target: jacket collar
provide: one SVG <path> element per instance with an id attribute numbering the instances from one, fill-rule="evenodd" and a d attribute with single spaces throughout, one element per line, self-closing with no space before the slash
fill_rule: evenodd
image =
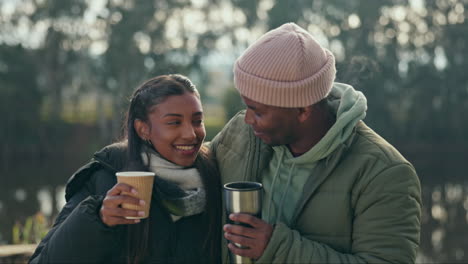
<path id="1" fill-rule="evenodd" d="M 115 173 L 123 168 L 125 163 L 126 157 L 126 142 L 121 142 L 110 145 L 95 153 L 93 158 L 91 161 L 80 168 L 71 176 L 66 185 L 65 193 L 65 197 L 67 201 L 77 192 L 81 189 L 84 184 L 88 181 L 95 171 L 96 171 L 100 168 L 105 168 L 111 175 L 115 175 Z"/>
<path id="2" fill-rule="evenodd" d="M 93 159 L 98 162 L 107 169 L 113 172 L 116 172 L 122 169 L 125 165 L 127 154 L 127 141 L 123 141 L 121 142 L 115 143 L 104 148 L 94 153 Z"/>
<path id="3" fill-rule="evenodd" d="M 356 137 L 356 130 L 365 126 L 364 121 L 358 121 L 358 122 L 347 139 L 342 143 L 331 153 L 326 157 L 320 160 L 314 172 L 314 176 L 309 177 L 305 185 L 311 187 L 304 191 L 298 203 L 295 211 L 293 215 L 292 222 L 294 223 L 307 202 L 315 193 L 320 186 L 334 170 L 341 160 L 347 151 L 352 145 Z M 273 154 L 273 148 L 263 143 L 260 138 L 255 137 L 250 127 L 242 121 L 244 112 L 241 112 L 236 120 L 241 120 L 238 129 L 243 129 L 248 132 L 242 136 L 249 137 L 247 149 L 250 151 L 245 152 L 245 159 L 248 160 L 245 168 L 239 168 L 243 170 L 243 176 L 242 180 L 246 180 L 262 182 L 261 171 L 268 166 L 269 163 Z"/>
<path id="4" fill-rule="evenodd" d="M 349 138 L 342 143 L 327 157 L 321 160 L 314 171 L 314 176 L 310 176 L 306 181 L 305 186 L 309 186 L 306 191 L 304 190 L 300 200 L 299 200 L 292 218 L 294 225 L 300 213 L 302 212 L 303 208 L 307 202 L 315 193 L 321 184 L 325 181 L 335 168 L 341 160 L 343 156 L 352 144 L 354 140 L 356 133 L 356 128 L 364 123 L 360 120 L 354 128 Z"/>

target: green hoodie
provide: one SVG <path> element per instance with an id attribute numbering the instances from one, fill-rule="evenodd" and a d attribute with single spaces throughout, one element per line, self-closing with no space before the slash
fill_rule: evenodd
<path id="1" fill-rule="evenodd" d="M 269 164 L 262 172 L 262 176 L 265 194 L 265 198 L 263 204 L 262 218 L 272 224 L 280 222 L 290 225 L 296 205 L 302 194 L 302 189 L 310 175 L 314 175 L 313 171 L 318 161 L 327 157 L 341 144 L 346 141 L 351 134 L 356 124 L 365 117 L 367 108 L 367 102 L 365 96 L 360 92 L 348 85 L 340 83 L 335 83 L 330 93 L 330 103 L 336 116 L 336 122 L 319 142 L 312 148 L 301 156 L 294 157 L 285 145 L 273 147 L 273 156 Z"/>

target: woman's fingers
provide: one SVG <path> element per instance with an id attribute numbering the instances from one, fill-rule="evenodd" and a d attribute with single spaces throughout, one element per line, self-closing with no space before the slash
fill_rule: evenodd
<path id="1" fill-rule="evenodd" d="M 127 184 L 123 183 L 117 183 L 115 186 L 108 191 L 106 196 L 112 196 L 121 194 L 123 192 L 132 193 L 136 195 L 137 194 L 137 190 L 131 186 Z"/>
<path id="2" fill-rule="evenodd" d="M 144 212 L 142 211 L 121 208 L 120 205 L 124 202 L 138 204 L 139 199 L 133 197 L 127 196 L 113 196 L 111 197 L 106 197 L 101 207 L 100 212 L 101 219 L 105 224 L 109 226 L 113 226 L 121 224 L 132 224 L 137 223 L 140 221 L 126 219 L 125 217 L 140 217 L 144 215 Z"/>
<path id="3" fill-rule="evenodd" d="M 140 217 L 144 216 L 144 211 L 140 211 L 128 209 L 120 208 L 110 208 L 102 207 L 101 212 L 104 215 L 110 217 Z"/>
<path id="4" fill-rule="evenodd" d="M 124 203 L 138 205 L 142 205 L 145 203 L 144 200 L 141 200 L 135 197 L 130 196 L 126 195 L 121 195 L 109 196 L 109 195 L 104 198 L 103 202 L 103 206 L 109 207 L 110 208 L 114 208 L 119 207 Z"/>
<path id="5" fill-rule="evenodd" d="M 135 210 L 119 208 L 110 208 L 102 207 L 101 210 L 101 215 L 104 223 L 110 223 L 107 225 L 124 224 L 128 224 L 137 223 L 134 221 L 138 219 L 126 219 L 126 217 L 142 217 L 144 214 L 144 212 Z M 119 219 L 123 221 L 116 221 L 116 219 Z"/>
<path id="6" fill-rule="evenodd" d="M 126 217 L 140 217 L 144 215 L 144 212 L 136 210 L 122 208 L 122 204 L 144 205 L 145 201 L 138 198 L 122 194 L 125 193 L 131 193 L 135 194 L 137 193 L 135 189 L 129 185 L 122 183 L 118 183 L 107 192 L 106 196 L 103 201 L 99 214 L 103 223 L 109 226 L 112 226 L 124 224 L 133 224 L 141 221 L 138 219 L 126 219 Z"/>
<path id="7" fill-rule="evenodd" d="M 111 227 L 113 226 L 127 224 L 135 224 L 140 222 L 140 219 L 128 219 L 121 217 L 115 217 L 107 216 L 103 216 L 103 221 L 106 225 Z"/>

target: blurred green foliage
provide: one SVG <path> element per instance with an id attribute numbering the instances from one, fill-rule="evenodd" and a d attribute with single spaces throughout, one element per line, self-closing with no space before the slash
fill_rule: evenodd
<path id="1" fill-rule="evenodd" d="M 99 1 L 77 0 L 23 0 L 19 1 L 0 1 L 0 111 L 2 118 L 0 134 L 0 175 L 15 176 L 2 178 L 0 197 L 0 234 L 9 234 L 16 219 L 25 219 L 39 209 L 35 193 L 41 188 L 48 188 L 53 194 L 76 169 L 89 159 L 94 151 L 118 139 L 122 131 L 122 121 L 131 91 L 145 79 L 159 74 L 181 73 L 189 76 L 199 88 L 203 101 L 216 102 L 224 107 L 225 119 L 219 115 L 206 117 L 207 140 L 211 140 L 229 118 L 244 106 L 232 85 L 231 65 L 225 61 L 239 56 L 244 49 L 264 32 L 287 22 L 294 22 L 305 28 L 336 55 L 339 81 L 350 83 L 367 96 L 369 109 L 365 120 L 373 129 L 393 143 L 415 164 L 424 186 L 442 184 L 448 181 L 465 181 L 468 124 L 463 117 L 468 110 L 468 57 L 466 51 L 468 45 L 467 0 L 382 0 L 325 0 L 193 1 L 165 0 L 107 0 Z M 445 262 L 459 261 L 460 251 L 445 251 L 432 244 L 432 230 L 445 230 L 447 224 L 434 219 L 429 207 L 424 210 L 424 224 L 430 223 L 430 230 L 423 235 L 422 248 L 433 260 Z M 212 72 L 225 72 L 228 80 L 222 83 Z M 15 196 L 19 188 L 29 194 L 21 202 Z M 15 228 L 15 236 L 20 238 L 25 226 Z M 430 192 L 426 191 L 427 205 L 433 202 Z M 459 218 L 466 229 L 466 215 Z M 6 241 L 12 242 L 13 236 L 4 235 Z M 447 235 L 444 240 L 447 245 L 452 241 Z M 466 262 L 468 253 L 460 258 Z M 57 213 L 54 205 L 52 217 Z"/>
<path id="2" fill-rule="evenodd" d="M 12 229 L 12 238 L 13 244 L 36 244 L 40 242 L 44 238 L 48 231 L 50 226 L 46 218 L 42 213 L 39 212 L 34 215 L 27 217 L 24 223 L 16 222 Z"/>
<path id="3" fill-rule="evenodd" d="M 205 141 L 211 141 L 214 137 L 223 127 L 225 123 L 224 119 L 216 118 L 209 118 L 209 117 L 204 120 L 206 132 L 206 137 Z"/>
<path id="4" fill-rule="evenodd" d="M 237 91 L 234 87 L 229 87 L 225 92 L 222 99 L 222 103 L 224 107 L 225 111 L 226 119 L 227 120 L 231 119 L 236 113 L 243 109 L 245 109 L 245 105 L 242 100 Z"/>

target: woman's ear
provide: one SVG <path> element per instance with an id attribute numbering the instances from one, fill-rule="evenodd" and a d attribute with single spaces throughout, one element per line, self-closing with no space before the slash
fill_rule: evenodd
<path id="1" fill-rule="evenodd" d="M 139 137 L 143 140 L 148 140 L 150 137 L 150 130 L 149 125 L 145 122 L 138 119 L 135 119 L 134 122 L 134 128 Z"/>

